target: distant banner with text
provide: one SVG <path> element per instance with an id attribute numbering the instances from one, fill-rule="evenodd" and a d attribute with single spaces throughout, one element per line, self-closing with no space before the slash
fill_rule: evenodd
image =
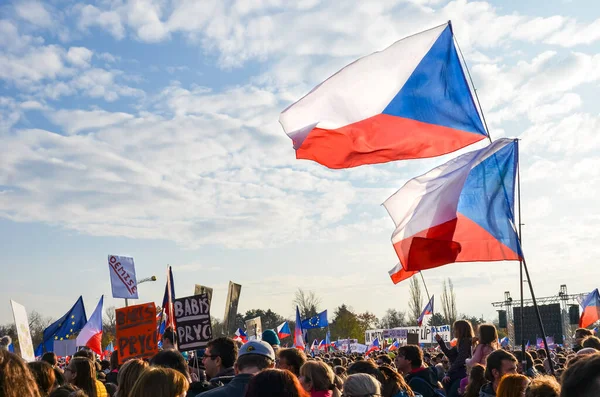
<path id="1" fill-rule="evenodd" d="M 205 347 L 212 338 L 212 330 L 210 318 L 210 302 L 208 293 L 176 299 L 174 302 L 174 314 L 176 325 L 178 340 L 178 350 L 182 352 L 193 350 Z"/>
<path id="2" fill-rule="evenodd" d="M 230 336 L 234 334 L 238 327 L 236 323 L 236 319 L 241 290 L 241 285 L 234 283 L 230 281 L 229 285 L 224 317 L 224 334 Z"/>
<path id="3" fill-rule="evenodd" d="M 118 356 L 120 365 L 130 358 L 149 358 L 153 356 L 158 352 L 156 314 L 156 308 L 154 303 L 143 304 L 116 309 L 116 334 L 118 349 Z"/>
<path id="4" fill-rule="evenodd" d="M 138 299 L 137 282 L 133 258 L 120 256 L 108 255 L 108 261 L 112 290 L 112 294 L 113 298 Z"/>

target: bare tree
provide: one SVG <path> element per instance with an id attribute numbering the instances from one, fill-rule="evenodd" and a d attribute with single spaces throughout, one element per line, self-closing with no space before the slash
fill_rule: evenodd
<path id="1" fill-rule="evenodd" d="M 458 312 L 457 314 L 456 299 L 453 284 L 450 278 L 449 278 L 443 282 L 443 290 L 441 298 L 442 308 L 443 315 L 446 321 L 451 325 L 457 320 Z"/>
<path id="2" fill-rule="evenodd" d="M 51 317 L 46 317 L 34 310 L 29 313 L 28 319 L 30 330 L 34 347 L 43 341 L 43 333 L 44 329 L 48 327 L 53 321 Z"/>
<path id="3" fill-rule="evenodd" d="M 411 277 L 409 284 L 409 322 L 412 324 L 417 324 L 418 319 L 422 311 L 423 307 L 423 299 L 419 282 L 417 277 Z"/>
<path id="4" fill-rule="evenodd" d="M 406 321 L 406 312 L 405 312 L 390 308 L 386 312 L 379 322 L 379 327 L 385 329 L 389 329 L 399 327 L 403 327 L 409 325 Z"/>
<path id="5" fill-rule="evenodd" d="M 318 313 L 318 308 L 321 302 L 321 298 L 317 297 L 314 291 L 305 291 L 299 287 L 295 294 L 295 297 L 293 301 L 294 306 L 298 306 L 301 316 L 304 318 L 308 318 L 314 316 Z"/>

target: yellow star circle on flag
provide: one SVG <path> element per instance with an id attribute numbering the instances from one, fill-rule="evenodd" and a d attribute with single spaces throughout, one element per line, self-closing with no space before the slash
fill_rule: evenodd
<path id="1" fill-rule="evenodd" d="M 67 334 L 64 336 L 67 338 L 69 338 L 69 335 Z"/>
<path id="2" fill-rule="evenodd" d="M 73 319 L 76 317 L 73 315 L 70 317 Z"/>
<path id="3" fill-rule="evenodd" d="M 59 337 L 55 336 L 55 340 L 58 340 L 58 338 Z"/>
<path id="4" fill-rule="evenodd" d="M 73 325 L 75 325 L 75 322 L 70 323 Z"/>
<path id="5" fill-rule="evenodd" d="M 70 329 L 70 332 L 73 332 L 73 329 Z"/>
<path id="6" fill-rule="evenodd" d="M 60 340 L 62 341 L 63 339 L 61 336 Z"/>

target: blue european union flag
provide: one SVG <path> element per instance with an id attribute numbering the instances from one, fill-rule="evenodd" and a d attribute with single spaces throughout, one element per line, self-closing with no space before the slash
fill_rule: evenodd
<path id="1" fill-rule="evenodd" d="M 324 311 L 315 316 L 312 317 L 308 319 L 303 320 L 302 323 L 302 329 L 314 329 L 323 328 L 328 326 L 327 311 L 328 310 L 324 310 Z"/>
<path id="2" fill-rule="evenodd" d="M 87 319 L 82 297 L 81 295 L 74 305 L 65 315 L 45 329 L 43 333 L 43 341 L 37 348 L 35 352 L 35 356 L 40 356 L 45 352 L 52 352 L 54 349 L 54 341 L 69 339 L 83 328 L 87 321 Z"/>

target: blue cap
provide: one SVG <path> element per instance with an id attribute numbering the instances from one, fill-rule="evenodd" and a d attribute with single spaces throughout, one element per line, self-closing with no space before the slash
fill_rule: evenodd
<path id="1" fill-rule="evenodd" d="M 238 352 L 238 358 L 244 355 L 252 354 L 261 355 L 266 357 L 274 361 L 275 361 L 275 354 L 273 348 L 268 343 L 261 341 L 253 341 L 248 342 L 241 347 Z"/>

